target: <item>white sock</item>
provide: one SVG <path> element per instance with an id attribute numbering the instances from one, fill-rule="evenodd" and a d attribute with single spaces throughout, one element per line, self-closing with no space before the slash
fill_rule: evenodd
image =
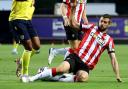
<path id="1" fill-rule="evenodd" d="M 60 79 L 62 75 L 57 75 L 53 77 L 48 78 L 50 79 L 49 80 L 55 81 L 59 81 L 59 79 Z"/>
<path id="2" fill-rule="evenodd" d="M 74 79 L 75 75 L 70 74 L 66 74 L 66 77 L 64 78 L 60 78 L 59 81 L 62 82 L 74 82 Z"/>
<path id="3" fill-rule="evenodd" d="M 11 51 L 16 52 L 17 52 L 17 49 L 15 48 Z"/>
<path id="4" fill-rule="evenodd" d="M 65 48 L 58 48 L 60 49 L 55 48 L 54 51 L 55 55 L 59 54 L 64 55 L 65 55 L 69 48 L 69 47 Z"/>
<path id="5" fill-rule="evenodd" d="M 40 73 L 35 75 L 35 76 L 30 77 L 30 81 L 34 81 L 40 79 L 42 79 L 48 77 L 52 77 L 52 70 L 50 69 L 45 69 L 44 71 Z"/>
<path id="6" fill-rule="evenodd" d="M 65 59 L 70 53 L 68 50 L 64 56 L 64 61 Z"/>

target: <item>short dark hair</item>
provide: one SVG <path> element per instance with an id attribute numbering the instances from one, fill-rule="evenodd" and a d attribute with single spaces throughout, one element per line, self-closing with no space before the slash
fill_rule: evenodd
<path id="1" fill-rule="evenodd" d="M 106 18 L 110 19 L 109 20 L 110 25 L 112 23 L 111 18 L 112 17 L 108 14 L 105 14 L 100 17 Z"/>
<path id="2" fill-rule="evenodd" d="M 107 18 L 111 19 L 111 16 L 108 14 L 105 14 L 100 17 Z"/>

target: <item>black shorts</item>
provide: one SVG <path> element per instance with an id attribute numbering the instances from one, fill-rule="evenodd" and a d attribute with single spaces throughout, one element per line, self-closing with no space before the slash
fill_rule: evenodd
<path id="1" fill-rule="evenodd" d="M 69 72 L 73 72 L 71 73 L 75 74 L 80 70 L 86 71 L 89 75 L 89 67 L 79 58 L 77 54 L 73 53 L 74 54 L 69 54 L 69 56 L 67 56 L 65 60 L 63 60 L 69 62 L 70 66 L 70 68 Z"/>
<path id="2" fill-rule="evenodd" d="M 17 20 L 10 21 L 9 23 L 11 31 L 13 35 L 13 39 L 14 39 L 19 42 L 19 41 L 23 41 L 28 40 L 32 38 L 37 36 L 37 33 L 34 29 L 30 20 L 21 20 L 17 19 Z"/>
<path id="3" fill-rule="evenodd" d="M 67 40 L 82 40 L 83 32 L 82 31 L 78 31 L 75 29 L 69 26 L 64 26 L 65 32 L 66 32 L 66 36 Z"/>

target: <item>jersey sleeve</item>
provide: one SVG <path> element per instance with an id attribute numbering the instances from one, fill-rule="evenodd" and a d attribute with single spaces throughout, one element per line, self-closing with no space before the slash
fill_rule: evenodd
<path id="1" fill-rule="evenodd" d="M 114 42 L 112 38 L 110 38 L 110 42 L 109 42 L 107 50 L 108 50 L 108 53 L 112 53 L 115 52 L 115 47 Z"/>
<path id="2" fill-rule="evenodd" d="M 84 32 L 85 32 L 90 29 L 94 27 L 96 25 L 92 23 L 90 24 L 82 24 L 80 25 L 80 29 Z"/>

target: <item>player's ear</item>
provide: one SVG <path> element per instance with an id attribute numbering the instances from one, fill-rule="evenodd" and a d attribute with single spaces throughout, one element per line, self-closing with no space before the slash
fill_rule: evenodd
<path id="1" fill-rule="evenodd" d="M 112 25 L 112 21 L 110 19 L 109 24 L 110 27 Z"/>

